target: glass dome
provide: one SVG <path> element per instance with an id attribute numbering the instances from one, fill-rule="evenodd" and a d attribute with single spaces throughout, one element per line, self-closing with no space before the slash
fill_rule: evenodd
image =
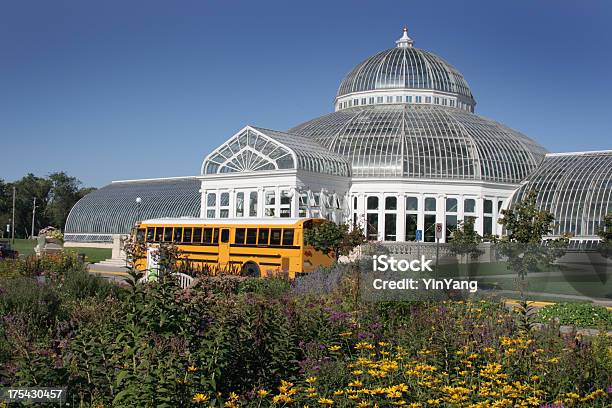
<path id="1" fill-rule="evenodd" d="M 437 91 L 443 94 L 450 94 L 458 97 L 473 108 L 475 102 L 469 86 L 461 73 L 454 67 L 438 56 L 424 50 L 413 47 L 413 42 L 407 34 L 408 30 L 404 29 L 404 36 L 397 43 L 397 47 L 388 49 L 366 59 L 349 72 L 341 83 L 336 96 L 337 102 L 349 95 L 354 96 L 366 92 L 396 90 L 422 90 Z"/>
<path id="2" fill-rule="evenodd" d="M 340 110 L 309 121 L 290 129 L 289 132 L 310 137 L 335 153 L 345 157 L 351 161 L 353 177 L 388 177 L 475 180 L 517 184 L 529 175 L 543 159 L 546 150 L 528 137 L 499 123 L 460 109 L 434 105 L 394 104 L 357 107 Z"/>
<path id="3" fill-rule="evenodd" d="M 180 217 L 185 216 L 196 217 L 200 214 L 201 182 L 195 177 L 181 177 L 175 178 L 131 181 L 120 181 L 112 183 L 84 196 L 72 208 L 67 219 L 65 227 L 65 241 L 102 242 L 112 242 L 112 234 L 122 234 L 129 233 L 135 222 L 144 219 L 167 217 Z"/>
<path id="4" fill-rule="evenodd" d="M 553 236 L 568 233 L 578 236 L 597 236 L 599 230 L 603 225 L 604 218 L 612 209 L 612 151 L 564 153 L 549 154 L 538 168 L 513 196 L 512 205 L 523 200 L 527 193 L 532 190 L 537 191 L 537 201 L 539 209 L 549 211 L 555 216 L 555 225 L 553 231 Z"/>

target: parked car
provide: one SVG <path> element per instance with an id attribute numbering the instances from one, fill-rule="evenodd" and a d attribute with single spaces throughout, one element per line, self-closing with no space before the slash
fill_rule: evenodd
<path id="1" fill-rule="evenodd" d="M 0 242 L 0 260 L 5 259 L 14 259 L 18 258 L 19 254 L 18 251 L 11 249 L 10 244 L 4 242 Z"/>

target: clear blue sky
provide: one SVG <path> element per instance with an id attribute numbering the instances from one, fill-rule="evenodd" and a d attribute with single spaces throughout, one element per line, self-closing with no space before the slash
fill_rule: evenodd
<path id="1" fill-rule="evenodd" d="M 0 178 L 14 180 L 29 172 L 42 175 L 61 170 L 81 179 L 86 186 L 101 186 L 113 180 L 198 174 L 203 157 L 244 125 L 250 124 L 282 130 L 331 111 L 333 98 L 343 76 L 362 59 L 393 45 L 406 23 L 417 46 L 440 55 L 463 72 L 478 103 L 476 112 L 524 132 L 552 151 L 612 149 L 612 1 L 561 1 L 555 0 L 469 1 L 159 1 L 13 0 L 0 3 Z"/>

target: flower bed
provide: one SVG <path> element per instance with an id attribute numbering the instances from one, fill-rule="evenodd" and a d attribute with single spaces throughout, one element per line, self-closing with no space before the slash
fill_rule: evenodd
<path id="1" fill-rule="evenodd" d="M 563 336 L 552 326 L 532 332 L 499 302 L 486 300 L 465 302 L 366 303 L 359 300 L 356 283 L 349 273 L 327 270 L 318 273 L 333 274 L 333 279 L 311 279 L 307 284 L 276 279 L 257 280 L 233 277 L 205 278 L 189 290 L 181 290 L 171 278 L 144 285 L 134 283 L 138 276 L 125 288 L 111 291 L 98 283 L 88 283 L 85 275 L 73 280 L 60 266 L 66 261 L 57 258 L 57 265 L 44 265 L 54 272 L 46 282 L 25 276 L 0 278 L 0 318 L 0 385 L 19 386 L 50 384 L 68 386 L 70 405 L 89 406 L 157 406 L 294 407 L 359 406 L 463 407 L 566 406 L 603 407 L 610 403 L 609 388 L 612 383 L 612 339 L 603 335 L 590 338 Z"/>

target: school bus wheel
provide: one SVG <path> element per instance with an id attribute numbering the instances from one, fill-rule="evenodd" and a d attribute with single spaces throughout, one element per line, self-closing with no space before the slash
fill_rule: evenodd
<path id="1" fill-rule="evenodd" d="M 260 277 L 260 269 L 257 263 L 250 261 L 245 263 L 242 267 L 241 274 L 242 276 L 253 277 Z"/>

